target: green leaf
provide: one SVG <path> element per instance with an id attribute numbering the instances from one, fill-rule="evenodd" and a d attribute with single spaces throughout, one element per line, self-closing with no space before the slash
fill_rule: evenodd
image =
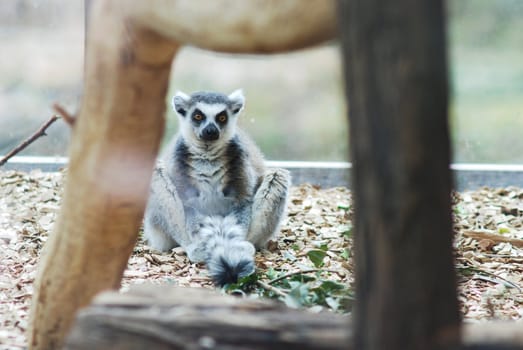
<path id="1" fill-rule="evenodd" d="M 326 255 L 326 252 L 323 250 L 310 250 L 307 254 L 307 255 L 316 268 L 323 266 L 323 261 Z"/>
<path id="2" fill-rule="evenodd" d="M 238 284 L 243 285 L 252 284 L 257 282 L 258 278 L 258 274 L 256 273 L 252 273 L 252 274 L 239 278 L 238 283 Z"/>
<path id="3" fill-rule="evenodd" d="M 278 277 L 277 275 L 278 275 L 277 271 L 272 267 L 270 267 L 266 272 L 265 274 L 269 280 L 272 280 Z"/>
<path id="4" fill-rule="evenodd" d="M 308 286 L 305 284 L 297 282 L 290 282 L 291 286 L 294 286 L 284 299 L 285 304 L 289 307 L 296 308 L 302 307 L 307 304 L 307 298 L 309 290 Z"/>
<path id="5" fill-rule="evenodd" d="M 346 285 L 332 281 L 328 280 L 323 280 L 320 285 L 312 289 L 313 297 L 313 302 L 317 304 L 329 306 L 335 310 L 339 307 L 337 305 L 335 309 L 331 304 L 334 304 L 333 298 L 334 299 L 349 293 L 349 289 Z"/>
<path id="6" fill-rule="evenodd" d="M 258 279 L 258 274 L 256 273 L 252 273 L 252 274 L 240 278 L 236 283 L 226 284 L 223 288 L 226 292 L 231 293 L 249 292 L 253 289 L 256 284 L 256 282 Z"/>
<path id="7" fill-rule="evenodd" d="M 283 252 L 283 257 L 287 260 L 291 261 L 292 262 L 296 260 L 296 258 L 294 254 L 288 250 L 287 250 Z"/>
<path id="8" fill-rule="evenodd" d="M 348 260 L 350 257 L 350 251 L 348 249 L 344 249 L 340 255 L 343 259 Z"/>
<path id="9" fill-rule="evenodd" d="M 296 274 L 298 275 L 291 276 L 290 280 L 293 281 L 301 282 L 302 283 L 307 282 L 311 282 L 316 280 L 317 279 L 313 276 L 312 276 L 305 274 Z"/>
<path id="10" fill-rule="evenodd" d="M 342 225 L 338 226 L 337 231 L 347 238 L 351 238 L 352 236 L 352 232 L 353 226 L 350 224 L 345 224 L 347 225 Z"/>
<path id="11" fill-rule="evenodd" d="M 502 234 L 510 233 L 510 229 L 508 227 L 504 226 L 500 226 L 498 227 L 498 231 L 501 235 Z"/>
<path id="12" fill-rule="evenodd" d="M 323 281 L 319 288 L 323 290 L 327 294 L 342 290 L 346 288 L 347 287 L 343 284 L 338 283 L 333 281 L 326 280 L 324 281 Z"/>
<path id="13" fill-rule="evenodd" d="M 346 211 L 350 209 L 350 204 L 342 202 L 340 202 L 337 204 L 337 208 L 342 210 L 346 210 Z"/>
<path id="14" fill-rule="evenodd" d="M 339 299 L 331 297 L 326 297 L 325 300 L 326 304 L 333 310 L 336 311 L 339 309 L 340 305 Z"/>
<path id="15" fill-rule="evenodd" d="M 455 215 L 459 215 L 461 216 L 466 215 L 467 212 L 465 208 L 462 204 L 455 204 L 453 208 L 453 212 Z"/>

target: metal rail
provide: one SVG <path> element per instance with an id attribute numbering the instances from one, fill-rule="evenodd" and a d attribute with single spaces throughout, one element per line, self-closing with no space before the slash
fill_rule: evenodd
<path id="1" fill-rule="evenodd" d="M 455 188 L 459 191 L 476 189 L 484 186 L 493 187 L 503 187 L 512 186 L 523 187 L 523 164 L 474 164 L 462 163 L 450 165 L 455 181 Z M 294 184 L 309 183 L 323 187 L 350 186 L 351 180 L 351 162 L 319 162 L 297 161 L 269 161 L 268 166 L 273 167 L 280 167 L 291 170 Z M 11 158 L 0 170 L 11 170 L 30 171 L 39 169 L 45 172 L 54 172 L 66 167 L 68 159 L 64 157 L 42 157 L 21 156 Z"/>

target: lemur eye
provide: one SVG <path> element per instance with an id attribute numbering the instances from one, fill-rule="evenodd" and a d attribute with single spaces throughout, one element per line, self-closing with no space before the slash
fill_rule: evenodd
<path id="1" fill-rule="evenodd" d="M 227 120 L 227 115 L 223 113 L 224 114 L 219 114 L 217 117 L 217 121 L 221 123 L 225 123 Z"/>
<path id="2" fill-rule="evenodd" d="M 193 117 L 194 120 L 197 121 L 201 121 L 205 118 L 200 114 L 195 114 Z"/>

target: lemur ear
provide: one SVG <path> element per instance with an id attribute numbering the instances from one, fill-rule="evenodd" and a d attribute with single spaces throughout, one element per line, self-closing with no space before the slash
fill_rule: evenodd
<path id="1" fill-rule="evenodd" d="M 187 112 L 188 103 L 190 99 L 190 96 L 178 90 L 172 100 L 172 106 L 173 108 L 180 116 L 185 117 L 185 116 Z"/>
<path id="2" fill-rule="evenodd" d="M 233 92 L 228 96 L 230 103 L 230 107 L 232 111 L 235 115 L 239 113 L 243 108 L 244 107 L 245 99 L 242 89 L 238 89 Z"/>

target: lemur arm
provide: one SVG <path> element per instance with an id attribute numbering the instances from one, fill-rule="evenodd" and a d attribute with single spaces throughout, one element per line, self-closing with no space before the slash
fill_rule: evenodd
<path id="1" fill-rule="evenodd" d="M 186 229 L 184 206 L 179 196 L 177 189 L 171 179 L 166 173 L 164 168 L 160 164 L 155 168 L 151 184 L 151 191 L 145 215 L 144 224 L 144 236 L 152 247 L 162 251 L 166 251 L 177 245 L 186 246 L 192 240 Z"/>
<path id="2" fill-rule="evenodd" d="M 247 236 L 247 240 L 252 243 L 258 248 L 262 247 L 275 233 L 284 215 L 289 189 L 291 185 L 291 179 L 290 174 L 286 169 L 277 169 L 267 170 L 254 196 L 253 200 L 250 224 Z"/>

